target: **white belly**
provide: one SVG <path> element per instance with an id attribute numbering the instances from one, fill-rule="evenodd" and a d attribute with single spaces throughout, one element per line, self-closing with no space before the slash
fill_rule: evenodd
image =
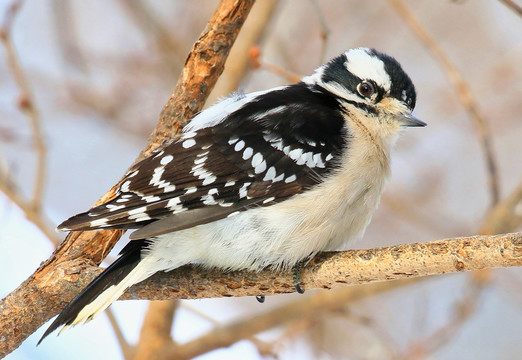
<path id="1" fill-rule="evenodd" d="M 338 249 L 341 245 L 355 240 L 362 236 L 380 199 L 389 171 L 388 155 L 377 148 L 374 152 L 354 152 L 350 154 L 348 162 L 340 166 L 336 175 L 329 177 L 321 184 L 284 202 L 267 207 L 247 210 L 235 216 L 174 233 L 159 236 L 151 247 L 149 255 L 157 259 L 158 270 L 169 270 L 190 262 L 196 262 L 208 267 L 216 267 L 224 269 L 243 269 L 258 270 L 268 266 L 276 268 L 290 268 L 300 261 L 320 251 Z M 355 143 L 353 148 L 375 149 L 372 147 L 358 147 Z"/>

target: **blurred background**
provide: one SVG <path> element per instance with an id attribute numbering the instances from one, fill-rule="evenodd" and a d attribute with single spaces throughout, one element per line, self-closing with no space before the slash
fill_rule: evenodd
<path id="1" fill-rule="evenodd" d="M 486 214 L 497 201 L 502 201 L 520 187 L 522 176 L 522 11 L 509 1 L 448 1 L 418 0 L 398 1 L 258 0 L 233 49 L 224 72 L 207 105 L 239 88 L 247 93 L 289 83 L 347 49 L 362 46 L 372 47 L 396 57 L 417 86 L 418 98 L 414 114 L 429 124 L 426 128 L 410 130 L 401 137 L 393 157 L 393 176 L 365 237 L 352 248 L 366 248 L 471 235 L 484 231 Z M 4 297 L 28 277 L 64 237 L 52 229 L 67 217 L 87 209 L 117 181 L 140 152 L 176 82 L 187 55 L 220 1 L 216 0 L 139 0 L 87 1 L 73 0 L 15 1 L 1 0 L 0 17 L 3 30 L 10 29 L 0 51 L 0 297 Z M 520 359 L 522 355 L 522 273 L 519 269 L 502 269 L 474 275 L 467 273 L 429 278 L 342 306 L 335 312 L 321 312 L 275 328 L 225 348 L 200 355 L 199 359 Z M 112 326 L 104 314 L 88 324 L 51 337 L 35 348 L 44 326 L 6 359 L 124 359 Z M 176 311 L 172 333 L 176 342 L 185 343 L 233 321 L 243 320 L 316 292 L 308 290 L 304 296 L 289 295 L 268 297 L 262 306 L 253 297 L 181 301 Z M 110 307 L 128 344 L 136 344 L 147 305 L 145 301 L 121 301 Z M 29 222 L 23 212 L 33 203 L 42 205 L 41 215 Z M 14 67 L 9 57 L 18 54 Z"/>

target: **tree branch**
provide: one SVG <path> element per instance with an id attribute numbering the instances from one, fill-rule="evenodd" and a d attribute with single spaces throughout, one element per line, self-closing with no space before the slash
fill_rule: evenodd
<path id="1" fill-rule="evenodd" d="M 41 325 L 65 306 L 72 296 L 80 291 L 86 283 L 81 281 L 75 284 L 74 279 L 85 279 L 82 269 L 91 268 L 101 262 L 124 232 L 120 230 L 107 230 L 70 233 L 49 259 L 42 264 L 39 269 L 10 294 L 0 302 L 0 328 L 10 330 L 0 332 L 5 338 L 0 344 L 0 357 L 5 356 L 16 348 Z M 161 113 L 158 123 L 145 148 L 136 161 L 142 160 L 153 149 L 167 141 L 180 131 L 184 123 L 200 110 L 222 71 L 230 49 L 255 0 L 222 0 L 216 11 L 186 60 L 185 67 L 171 96 Z M 99 200 L 97 204 L 112 199 L 117 184 Z"/>
<path id="2" fill-rule="evenodd" d="M 322 253 L 315 257 L 303 270 L 301 275 L 303 287 L 307 289 L 328 289 L 345 286 L 459 272 L 499 267 L 522 266 L 522 232 L 493 236 L 476 236 L 439 240 L 426 243 L 418 243 L 398 245 L 382 248 Z M 240 271 L 224 273 L 218 270 L 206 270 L 193 266 L 185 266 L 166 273 L 158 273 L 146 280 L 130 288 L 120 299 L 146 299 L 151 300 L 188 299 L 212 297 L 253 296 L 261 294 L 269 295 L 295 292 L 292 272 L 275 272 L 268 270 L 257 272 Z M 59 288 L 64 307 L 74 296 L 77 292 L 91 281 L 103 270 L 93 266 L 83 268 L 71 263 L 64 263 L 59 276 L 48 280 L 47 286 Z M 245 336 L 270 328 L 269 324 L 281 324 L 281 317 L 273 317 L 278 320 L 269 321 L 261 328 L 256 327 Z M 180 351 L 192 354 L 192 349 L 180 345 L 180 350 L 170 349 L 167 353 Z M 375 288 L 377 292 L 385 291 L 396 284 L 389 283 Z M 238 341 L 237 334 L 232 338 L 213 340 L 228 343 Z M 293 312 L 284 321 L 290 321 L 298 315 Z M 346 296 L 365 296 L 366 291 Z M 9 325 L 0 319 L 0 324 L 7 329 Z M 57 307 L 49 317 L 59 312 Z M 323 295 L 330 299 L 332 295 Z M 31 322 L 38 322 L 32 318 Z"/>

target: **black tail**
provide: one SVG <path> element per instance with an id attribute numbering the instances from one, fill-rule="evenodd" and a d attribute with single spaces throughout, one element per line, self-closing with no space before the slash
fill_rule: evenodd
<path id="1" fill-rule="evenodd" d="M 120 257 L 115 261 L 104 271 L 89 284 L 65 307 L 45 332 L 41 339 L 39 340 L 38 345 L 42 342 L 42 340 L 59 327 L 63 325 L 68 326 L 75 320 L 81 310 L 99 296 L 103 292 L 111 286 L 117 284 L 125 278 L 135 267 L 140 261 L 141 250 L 148 245 L 148 240 L 137 240 L 131 242 L 124 247 L 120 253 Z"/>

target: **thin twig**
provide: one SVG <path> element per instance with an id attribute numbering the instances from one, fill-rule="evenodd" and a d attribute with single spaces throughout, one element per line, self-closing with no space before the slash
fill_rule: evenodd
<path id="1" fill-rule="evenodd" d="M 437 43 L 401 0 L 387 0 L 407 25 L 438 62 L 445 71 L 448 77 L 455 87 L 460 100 L 463 105 L 471 116 L 475 123 L 477 128 L 477 133 L 485 155 L 488 173 L 492 207 L 499 201 L 499 183 L 497 165 L 493 153 L 491 135 L 488 122 L 480 111 L 469 86 L 455 66 Z"/>
<path id="2" fill-rule="evenodd" d="M 60 242 L 60 240 L 56 233 L 52 230 L 51 221 L 46 218 L 41 212 L 36 212 L 32 206 L 21 198 L 20 195 L 9 186 L 10 181 L 4 174 L 0 174 L 0 190 L 8 199 L 22 210 L 27 220 L 34 224 L 48 239 L 56 247 Z"/>
<path id="3" fill-rule="evenodd" d="M 111 309 L 109 307 L 105 312 L 112 327 L 125 360 L 131 360 L 135 350 L 134 347 L 129 344 L 126 340 L 119 324 Z"/>
<path id="4" fill-rule="evenodd" d="M 184 53 L 185 46 L 177 39 L 173 36 L 171 31 L 163 25 L 159 19 L 151 10 L 147 2 L 140 0 L 124 0 L 120 2 L 130 16 L 140 27 L 145 32 L 149 34 L 154 38 L 157 48 L 164 57 L 164 63 L 167 69 L 176 74 L 183 65 L 183 58 L 179 56 Z"/>
<path id="5" fill-rule="evenodd" d="M 84 74 L 88 72 L 88 65 L 84 55 L 80 46 L 81 42 L 80 42 L 74 18 L 73 8 L 74 4 L 68 0 L 55 0 L 51 2 L 52 9 L 51 14 L 57 41 L 58 48 L 59 52 L 62 57 L 65 66 L 69 67 L 78 73 Z"/>
<path id="6" fill-rule="evenodd" d="M 326 54 L 329 38 L 330 33 L 330 29 L 327 21 L 316 0 L 309 0 L 314 9 L 314 13 L 317 17 L 320 26 L 321 48 L 320 53 L 319 64 L 323 64 L 326 60 Z"/>
<path id="7" fill-rule="evenodd" d="M 227 346 L 258 333 L 293 320 L 320 314 L 344 307 L 347 303 L 356 301 L 367 296 L 367 292 L 375 294 L 385 291 L 391 286 L 397 286 L 388 282 L 353 288 L 347 287 L 332 291 L 317 292 L 311 296 L 281 306 L 273 310 L 231 324 L 213 331 L 197 339 L 178 346 L 172 346 L 167 352 L 165 358 L 189 359 L 220 347 Z M 401 284 L 408 285 L 408 279 Z"/>
<path id="8" fill-rule="evenodd" d="M 140 337 L 133 360 L 138 360 L 157 359 L 162 357 L 163 349 L 169 346 L 176 346 L 171 337 L 171 331 L 174 315 L 178 305 L 178 301 L 155 301 L 149 303 L 149 307 L 144 320 L 142 328 L 140 333 Z"/>
<path id="9" fill-rule="evenodd" d="M 257 46 L 253 46 L 249 49 L 248 56 L 249 60 L 252 68 L 257 69 L 263 69 L 267 71 L 271 72 L 284 78 L 290 83 L 298 82 L 301 78 L 301 76 L 276 65 L 274 65 L 262 60 L 262 54 L 261 49 Z"/>
<path id="10" fill-rule="evenodd" d="M 485 277 L 473 276 L 468 287 L 465 291 L 465 294 L 454 304 L 454 314 L 448 322 L 423 339 L 415 342 L 410 347 L 404 356 L 398 357 L 404 359 L 424 359 L 440 349 L 452 340 L 476 311 L 478 302 L 484 289 L 489 282 L 489 278 Z"/>
<path id="11" fill-rule="evenodd" d="M 46 172 L 46 147 L 42 130 L 40 117 L 35 105 L 34 97 L 32 90 L 22 67 L 17 53 L 10 36 L 13 22 L 24 1 L 14 1 L 5 15 L 0 30 L 0 40 L 4 46 L 8 65 L 19 91 L 19 109 L 29 117 L 32 133 L 33 142 L 36 149 L 37 162 L 31 206 L 35 212 L 40 213 L 45 182 Z"/>
<path id="12" fill-rule="evenodd" d="M 522 6 L 519 5 L 512 0 L 498 0 L 502 3 L 515 13 L 520 16 L 522 17 Z"/>

